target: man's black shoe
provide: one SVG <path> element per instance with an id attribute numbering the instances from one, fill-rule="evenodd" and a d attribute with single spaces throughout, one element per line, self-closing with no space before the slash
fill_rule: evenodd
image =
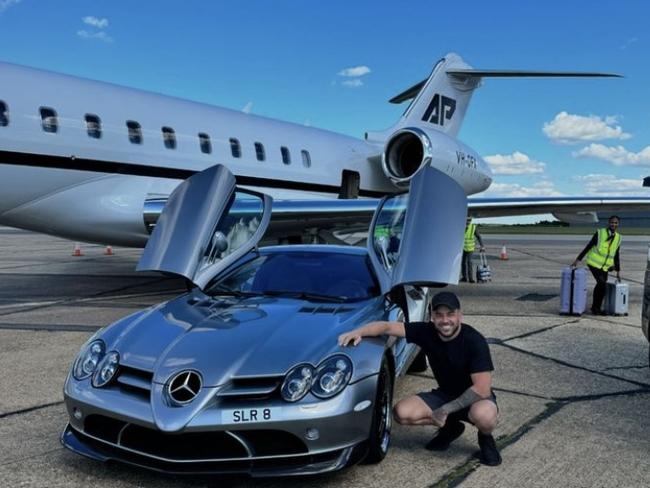
<path id="1" fill-rule="evenodd" d="M 462 278 L 458 281 L 463 282 L 467 282 L 467 279 L 466 278 Z"/>
<path id="2" fill-rule="evenodd" d="M 492 435 L 488 434 L 486 435 L 479 432 L 478 435 L 478 443 L 481 451 L 480 458 L 481 463 L 490 466 L 497 466 L 501 464 L 502 460 L 501 456 L 496 445 L 496 443 Z"/>
<path id="3" fill-rule="evenodd" d="M 456 422 L 448 422 L 441 428 L 433 439 L 426 444 L 425 449 L 432 451 L 445 451 L 453 441 L 459 437 L 464 432 L 465 428 L 464 424 L 458 421 Z"/>
<path id="4" fill-rule="evenodd" d="M 472 279 L 471 280 L 470 278 L 469 283 L 476 283 L 476 281 Z"/>

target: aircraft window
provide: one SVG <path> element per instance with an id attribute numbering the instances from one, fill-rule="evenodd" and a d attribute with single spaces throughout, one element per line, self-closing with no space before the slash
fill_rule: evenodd
<path id="1" fill-rule="evenodd" d="M 212 148 L 211 144 L 210 137 L 208 134 L 204 133 L 199 133 L 198 135 L 200 144 L 201 152 L 206 153 L 204 154 L 209 154 L 212 152 Z"/>
<path id="2" fill-rule="evenodd" d="M 176 149 L 176 141 L 175 132 L 172 128 L 168 127 L 162 127 L 163 140 L 164 144 L 167 149 Z"/>
<path id="3" fill-rule="evenodd" d="M 232 138 L 228 141 L 230 141 L 231 152 L 233 157 L 236 158 L 240 158 L 241 156 L 241 147 L 238 139 L 234 138 Z"/>
<path id="4" fill-rule="evenodd" d="M 6 103 L 2 101 L 0 101 L 0 126 L 3 127 L 7 126 L 9 122 L 8 112 L 8 108 Z"/>
<path id="5" fill-rule="evenodd" d="M 263 144 L 259 142 L 255 142 L 254 147 L 255 145 L 255 149 L 257 160 L 260 161 L 264 161 L 265 159 L 265 150 Z"/>
<path id="6" fill-rule="evenodd" d="M 87 133 L 89 137 L 97 139 L 101 138 L 102 133 L 101 128 L 101 119 L 97 115 L 91 114 L 86 114 L 85 118 Z"/>
<path id="7" fill-rule="evenodd" d="M 289 149 L 286 147 L 282 146 L 281 148 L 282 162 L 286 165 L 287 165 L 291 164 L 291 159 Z"/>
<path id="8" fill-rule="evenodd" d="M 311 160 L 309 152 L 306 150 L 301 150 L 302 162 L 304 167 L 309 168 L 311 165 Z"/>
<path id="9" fill-rule="evenodd" d="M 142 144 L 143 139 L 142 132 L 140 124 L 134 121 L 129 120 L 126 123 L 128 129 L 128 133 L 129 141 L 134 144 Z"/>
<path id="10" fill-rule="evenodd" d="M 54 109 L 47 107 L 41 107 L 40 112 L 42 123 L 42 127 L 45 132 L 56 133 L 58 130 L 58 124 L 56 111 Z"/>

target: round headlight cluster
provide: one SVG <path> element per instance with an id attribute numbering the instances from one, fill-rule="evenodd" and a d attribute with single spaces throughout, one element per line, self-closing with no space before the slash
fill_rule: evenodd
<path id="1" fill-rule="evenodd" d="M 329 358 L 319 365 L 316 374 L 316 380 L 312 386 L 311 390 L 314 395 L 320 398 L 329 398 L 339 393 L 348 383 L 351 377 L 352 371 L 352 365 L 350 360 L 346 356 L 338 355 Z"/>
<path id="2" fill-rule="evenodd" d="M 117 371 L 119 363 L 119 354 L 114 351 L 107 353 L 96 369 L 92 379 L 92 385 L 95 387 L 102 387 L 109 383 Z"/>
<path id="3" fill-rule="evenodd" d="M 316 368 L 308 364 L 302 364 L 292 368 L 286 376 L 281 389 L 282 398 L 286 401 L 291 402 L 295 402 L 301 399 L 310 391 L 316 396 L 320 398 L 330 398 L 341 392 L 347 386 L 352 374 L 352 364 L 349 358 L 343 355 L 334 355 L 325 360 Z"/>
<path id="4" fill-rule="evenodd" d="M 94 373 L 97 366 L 104 356 L 105 352 L 105 343 L 101 340 L 95 340 L 86 345 L 81 351 L 73 367 L 73 375 L 75 379 L 80 380 L 86 379 Z"/>
<path id="5" fill-rule="evenodd" d="M 314 374 L 313 366 L 306 364 L 295 366 L 287 375 L 281 389 L 281 394 L 284 400 L 291 402 L 297 401 L 304 397 L 311 387 Z"/>

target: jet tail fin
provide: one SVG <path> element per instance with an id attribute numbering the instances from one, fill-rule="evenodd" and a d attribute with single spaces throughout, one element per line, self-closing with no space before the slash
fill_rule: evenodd
<path id="1" fill-rule="evenodd" d="M 433 129 L 443 132 L 453 137 L 457 136 L 474 90 L 480 86 L 482 78 L 521 77 L 621 77 L 621 75 L 610 73 L 558 71 L 486 70 L 474 69 L 463 61 L 459 55 L 450 53 L 438 62 L 434 68 L 429 78 L 418 83 L 390 99 L 390 103 L 398 104 L 412 99 L 411 103 L 401 118 L 393 129 L 404 127 L 417 127 Z"/>

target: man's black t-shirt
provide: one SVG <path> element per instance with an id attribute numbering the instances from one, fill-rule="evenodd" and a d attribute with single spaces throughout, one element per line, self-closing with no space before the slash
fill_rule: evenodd
<path id="1" fill-rule="evenodd" d="M 468 324 L 462 324 L 459 335 L 451 341 L 445 342 L 440 338 L 432 322 L 414 322 L 405 324 L 406 340 L 419 346 L 426 354 L 435 378 L 441 391 L 451 396 L 456 397 L 460 395 L 472 385 L 470 374 L 494 370 L 488 345 L 483 335 Z"/>

